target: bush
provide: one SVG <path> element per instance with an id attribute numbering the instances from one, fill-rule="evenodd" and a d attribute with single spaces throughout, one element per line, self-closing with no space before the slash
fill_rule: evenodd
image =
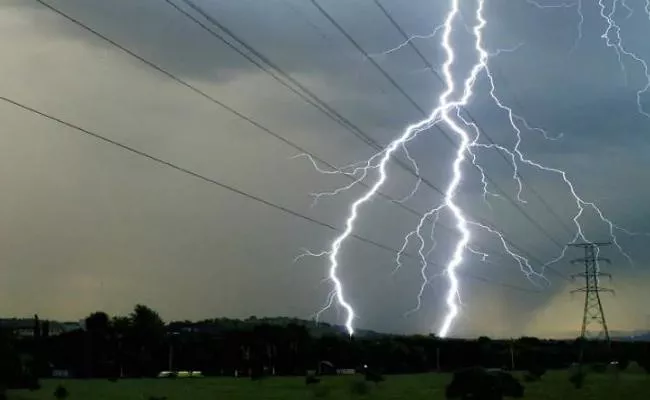
<path id="1" fill-rule="evenodd" d="M 67 389 L 63 386 L 59 384 L 55 390 L 54 393 L 54 397 L 59 400 L 61 400 L 66 399 L 69 395 L 69 393 Z"/>
<path id="2" fill-rule="evenodd" d="M 351 394 L 359 396 L 363 396 L 368 394 L 370 392 L 370 388 L 368 384 L 364 381 L 355 381 L 350 385 L 350 390 Z"/>

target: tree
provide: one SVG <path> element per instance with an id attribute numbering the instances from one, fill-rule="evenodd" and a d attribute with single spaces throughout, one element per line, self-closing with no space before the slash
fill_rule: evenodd
<path id="1" fill-rule="evenodd" d="M 20 358 L 15 346 L 15 340 L 10 333 L 0 329 L 0 386 L 4 388 L 14 388 L 19 385 L 19 383 L 22 377 L 22 367 Z"/>
<path id="2" fill-rule="evenodd" d="M 91 314 L 85 319 L 85 324 L 87 332 L 98 333 L 104 335 L 108 333 L 110 326 L 110 317 L 104 312 L 99 311 Z"/>
<path id="3" fill-rule="evenodd" d="M 136 305 L 133 312 L 129 316 L 131 321 L 132 333 L 134 338 L 141 343 L 159 343 L 163 341 L 166 329 L 165 324 L 157 312 L 146 306 L 142 305 Z"/>
<path id="4" fill-rule="evenodd" d="M 127 341 L 133 354 L 134 354 L 136 363 L 135 368 L 140 376 L 155 376 L 159 369 L 161 363 L 157 363 L 156 356 L 161 357 L 162 354 L 166 354 L 164 348 L 164 344 L 166 336 L 166 328 L 163 321 L 157 312 L 146 306 L 140 304 L 135 306 L 134 310 L 129 316 L 131 324 L 128 332 Z"/>
<path id="5" fill-rule="evenodd" d="M 35 314 L 34 317 L 33 338 L 37 341 L 40 339 L 41 335 L 41 327 L 38 315 Z"/>
<path id="6" fill-rule="evenodd" d="M 110 375 L 111 366 L 115 358 L 115 352 L 112 345 L 111 324 L 111 318 L 104 312 L 99 311 L 91 314 L 85 319 L 86 332 L 85 339 L 85 365 L 86 363 L 85 374 L 88 377 L 105 377 Z"/>
<path id="7" fill-rule="evenodd" d="M 31 376 L 31 386 L 35 388 L 40 387 L 37 382 L 38 378 L 40 377 L 49 375 L 49 369 L 47 359 L 46 349 L 44 341 L 49 333 L 49 325 L 47 321 L 41 322 L 38 315 L 34 315 L 33 340 L 33 345 L 31 355 L 32 359 L 28 369 Z"/>
<path id="8" fill-rule="evenodd" d="M 479 348 L 480 360 L 480 365 L 487 367 L 491 367 L 498 366 L 497 362 L 494 358 L 493 351 L 494 353 L 493 347 L 494 347 L 491 339 L 485 336 L 478 337 L 477 343 Z"/>

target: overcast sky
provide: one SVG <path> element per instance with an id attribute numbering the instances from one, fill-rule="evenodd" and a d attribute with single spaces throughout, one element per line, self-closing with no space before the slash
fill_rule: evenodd
<path id="1" fill-rule="evenodd" d="M 5 103 L 0 103 L 0 179 L 1 185 L 0 236 L 0 314 L 76 320 L 95 310 L 126 314 L 136 302 L 154 307 L 166 320 L 280 315 L 308 318 L 327 300 L 326 259 L 305 258 L 293 264 L 301 249 L 324 251 L 337 233 L 162 165 Z M 0 0 L 0 94 L 314 219 L 342 228 L 349 203 L 362 193 L 362 186 L 313 206 L 310 193 L 337 188 L 348 180 L 320 174 L 290 146 L 31 0 Z M 524 131 L 522 149 L 533 159 L 567 171 L 583 199 L 597 202 L 609 218 L 634 232 L 650 231 L 648 172 L 650 165 L 650 120 L 637 112 L 636 92 L 647 83 L 640 65 L 625 57 L 623 75 L 615 52 L 600 38 L 606 26 L 593 2 L 584 2 L 583 38 L 575 46 L 579 20 L 575 8 L 538 9 L 522 0 L 486 0 L 485 43 L 489 50 L 518 48 L 490 59 L 499 97 L 532 124 L 564 137 L 549 143 L 538 132 Z M 48 0 L 53 6 L 331 164 L 344 165 L 370 157 L 374 150 L 273 79 L 162 0 Z M 384 146 L 422 115 L 308 0 L 195 0 L 212 16 Z M 537 294 L 516 289 L 537 290 L 491 236 L 475 233 L 475 247 L 494 251 L 487 264 L 469 253 L 462 265 L 462 313 L 452 331 L 453 335 L 559 335 L 579 329 L 582 298 L 568 294 L 576 286 L 548 270 L 549 287 Z M 393 275 L 395 253 L 351 238 L 341 254 L 341 274 L 360 327 L 393 332 L 426 332 L 437 329 L 443 315 L 447 281 L 439 277 L 427 288 L 421 311 L 404 316 L 415 304 L 420 282 L 419 263 L 406 257 L 402 269 Z M 534 267 L 559 255 L 560 245 L 570 240 L 575 205 L 559 176 L 523 167 L 525 182 L 522 209 L 544 232 L 504 198 L 491 200 L 491 209 L 482 202 L 480 180 L 475 170 L 465 166 L 466 177 L 457 198 L 469 214 L 490 221 L 529 256 Z M 616 296 L 603 298 L 612 330 L 648 328 L 650 237 L 619 235 L 620 242 L 636 263 L 631 266 L 615 248 L 607 248 Z M 377 54 L 398 46 L 403 39 L 372 0 L 319 0 L 320 5 L 369 53 Z M 422 109 L 434 108 L 443 86 L 411 48 L 374 58 Z M 379 198 L 362 209 L 356 234 L 396 249 L 418 219 L 396 205 Z M 442 22 L 450 2 L 439 0 L 380 0 L 408 35 L 428 35 Z M 424 177 L 443 189 L 450 176 L 453 146 L 434 128 L 408 145 Z M 488 101 L 486 76 L 480 76 L 470 110 L 484 131 L 499 144 L 512 145 L 515 138 L 504 113 Z M 650 21 L 640 0 L 627 1 L 636 13 L 628 18 L 625 9 L 616 14 L 627 48 L 650 60 Z M 511 197 L 517 195 L 511 168 L 496 152 L 477 153 L 490 177 Z M 454 70 L 461 76 L 473 59 L 465 25 L 474 25 L 471 0 L 454 34 L 459 58 Z M 392 164 L 384 193 L 398 199 L 409 193 L 416 179 Z M 437 69 L 444 60 L 439 35 L 413 42 Z M 423 213 L 438 203 L 441 196 L 424 185 L 407 205 Z M 441 228 L 433 260 L 442 264 L 450 258 L 454 238 Z M 610 240 L 605 225 L 585 214 L 585 231 L 591 240 Z M 554 268 L 567 276 L 580 270 L 567 262 L 581 253 L 572 249 Z M 326 321 L 341 323 L 344 315 L 334 309 L 322 315 Z M 650 109 L 650 95 L 644 97 L 646 109 Z M 550 213 L 536 193 L 553 209 Z"/>

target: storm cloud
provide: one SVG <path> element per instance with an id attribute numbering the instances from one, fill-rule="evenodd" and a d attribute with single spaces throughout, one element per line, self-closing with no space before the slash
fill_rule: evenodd
<path id="1" fill-rule="evenodd" d="M 0 285 L 3 314 L 79 319 L 96 309 L 125 314 L 138 301 L 159 310 L 165 319 L 288 315 L 308 318 L 323 305 L 329 292 L 324 259 L 293 259 L 305 249 L 324 250 L 336 233 L 116 148 L 6 104 L 0 104 L 3 126 L 0 165 L 3 198 L 0 209 L 0 249 L 4 273 Z M 294 149 L 166 77 L 32 0 L 4 0 L 0 6 L 0 42 L 5 53 L 0 69 L 2 95 L 316 219 L 341 228 L 348 205 L 362 187 L 312 205 L 310 193 L 339 187 L 345 179 L 318 174 Z M 617 223 L 635 232 L 650 231 L 647 179 L 650 121 L 636 111 L 636 91 L 646 83 L 640 66 L 626 60 L 626 76 L 600 36 L 606 27 L 594 5 L 585 5 L 582 38 L 576 44 L 578 18 L 574 8 L 537 9 L 523 0 L 487 1 L 486 45 L 492 50 L 518 48 L 491 59 L 498 95 L 532 124 L 563 135 L 560 141 L 546 141 L 537 131 L 524 132 L 523 148 L 531 158 L 568 172 L 584 200 L 594 200 Z M 371 156 L 374 150 L 192 22 L 163 0 L 51 0 L 52 5 L 330 163 L 342 166 Z M 422 115 L 306 0 L 197 1 L 209 13 L 383 146 Z M 471 255 L 463 265 L 463 314 L 453 332 L 458 335 L 560 335 L 577 329 L 581 302 L 567 293 L 576 286 L 549 271 L 551 286 L 536 294 L 503 285 L 537 291 L 491 236 L 476 233 L 477 248 L 495 250 L 488 264 Z M 392 332 L 427 332 L 441 321 L 446 281 L 438 277 L 426 291 L 422 311 L 404 316 L 413 307 L 420 282 L 419 263 L 409 258 L 396 274 L 394 253 L 352 238 L 344 247 L 341 270 L 349 297 L 359 313 L 358 326 Z M 529 188 L 524 188 L 522 208 L 544 229 L 543 233 L 504 198 L 482 202 L 479 176 L 470 167 L 458 198 L 467 210 L 501 228 L 513 242 L 542 262 L 554 258 L 570 239 L 575 205 L 560 177 L 525 167 L 520 172 L 562 220 L 558 221 Z M 399 45 L 403 39 L 372 1 L 323 0 L 319 2 L 425 111 L 434 107 L 443 85 L 409 47 L 386 55 L 378 54 Z M 631 266 L 615 248 L 607 248 L 618 296 L 606 300 L 605 309 L 616 313 L 613 330 L 645 328 L 649 257 L 646 250 L 650 237 L 620 234 L 620 242 L 636 262 Z M 363 209 L 357 234 L 397 249 L 418 218 L 379 198 Z M 409 147 L 425 178 L 442 188 L 449 177 L 452 147 L 438 130 L 430 129 Z M 446 1 L 380 1 L 409 35 L 429 35 L 445 18 Z M 470 111 L 496 143 L 512 144 L 515 138 L 505 116 L 487 97 L 487 81 L 482 76 Z M 627 46 L 650 60 L 650 49 L 643 44 L 650 26 L 639 2 L 629 2 L 638 12 L 621 23 Z M 517 195 L 510 166 L 495 152 L 478 153 L 489 174 L 511 197 Z M 399 199 L 412 189 L 416 179 L 393 164 L 384 193 Z M 440 67 L 444 57 L 437 37 L 414 42 L 433 66 Z M 407 204 L 423 213 L 440 199 L 440 195 L 424 185 Z M 470 38 L 457 26 L 458 71 L 473 61 Z M 449 258 L 453 237 L 441 229 L 433 259 L 442 264 Z M 607 228 L 592 215 L 584 215 L 589 238 L 607 240 Z M 578 269 L 564 260 L 553 267 L 567 276 Z M 340 322 L 342 315 L 333 310 L 322 315 L 329 322 Z M 472 12 L 464 12 L 464 24 L 472 25 Z"/>

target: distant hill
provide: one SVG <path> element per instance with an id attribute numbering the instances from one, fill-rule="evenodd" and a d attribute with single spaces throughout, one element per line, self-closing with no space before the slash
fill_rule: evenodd
<path id="1" fill-rule="evenodd" d="M 173 321 L 168 324 L 169 328 L 173 330 L 186 330 L 190 328 L 206 332 L 216 333 L 236 328 L 241 329 L 248 327 L 252 328 L 264 324 L 271 325 L 286 326 L 291 324 L 307 328 L 311 336 L 318 337 L 329 335 L 347 335 L 346 329 L 342 326 L 329 324 L 330 323 L 312 321 L 288 317 L 266 317 L 258 318 L 253 316 L 246 319 L 240 319 L 220 318 L 204 320 L 195 322 L 187 321 Z M 368 330 L 355 330 L 355 337 L 384 337 L 390 335 Z"/>
<path id="2" fill-rule="evenodd" d="M 650 342 L 650 332 L 646 331 L 631 331 L 629 332 L 613 332 L 609 335 L 615 340 L 624 341 L 633 341 Z"/>

